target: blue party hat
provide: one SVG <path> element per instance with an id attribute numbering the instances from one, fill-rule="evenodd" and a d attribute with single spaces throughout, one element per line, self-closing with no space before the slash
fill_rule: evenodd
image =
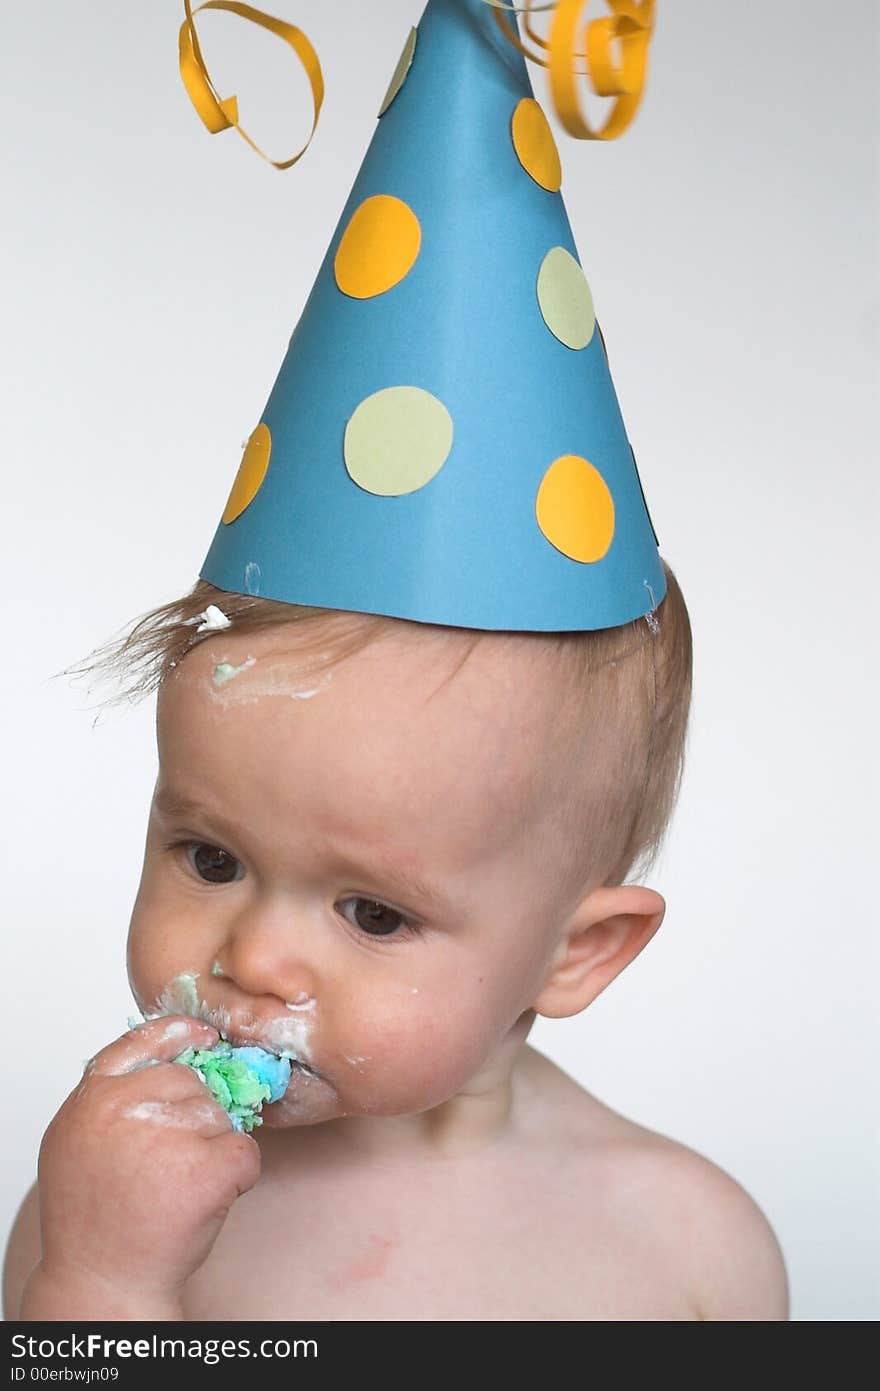
<path id="1" fill-rule="evenodd" d="M 486 630 L 591 630 L 621 625 L 653 611 L 667 589 L 658 547 L 563 200 L 558 153 L 520 52 L 503 37 L 485 0 L 430 0 L 399 62 L 372 140 L 265 409 L 252 435 L 200 576 L 220 589 L 294 603 Z"/>

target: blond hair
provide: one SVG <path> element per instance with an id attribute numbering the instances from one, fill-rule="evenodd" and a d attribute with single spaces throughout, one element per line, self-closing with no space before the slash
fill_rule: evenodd
<path id="1" fill-rule="evenodd" d="M 648 618 L 598 631 L 509 634 L 550 656 L 562 679 L 562 702 L 575 745 L 564 787 L 559 788 L 556 844 L 563 846 L 564 871 L 583 883 L 619 884 L 647 872 L 654 864 L 675 807 L 683 774 L 692 685 L 692 637 L 688 613 L 677 579 L 664 560 L 668 592 Z M 197 623 L 211 604 L 221 609 L 236 636 L 293 625 L 306 644 L 313 639 L 319 665 L 332 665 L 402 626 L 455 637 L 465 642 L 464 662 L 484 635 L 483 631 L 416 624 L 398 618 L 303 606 L 220 590 L 200 579 L 189 593 L 149 611 L 125 632 L 64 673 L 116 679 L 118 692 L 103 704 L 137 700 L 158 689 L 195 645 L 212 635 L 212 630 L 198 631 Z"/>

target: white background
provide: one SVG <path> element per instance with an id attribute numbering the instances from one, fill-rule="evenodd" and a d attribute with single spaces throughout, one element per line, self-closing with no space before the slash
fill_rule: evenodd
<path id="1" fill-rule="evenodd" d="M 739 1179 L 767 1213 L 786 1252 L 796 1320 L 876 1319 L 878 1246 L 876 749 L 877 649 L 877 423 L 869 408 L 880 334 L 872 179 L 877 155 L 875 4 L 852 0 L 842 24 L 826 2 L 661 0 L 647 100 L 629 135 L 607 146 L 560 138 L 568 209 L 605 333 L 614 377 L 662 549 L 684 588 L 695 633 L 695 709 L 684 790 L 666 851 L 649 881 L 669 903 L 662 931 L 619 981 L 577 1020 L 539 1022 L 531 1040 L 618 1111 L 698 1149 Z M 4 137 L 2 268 L 4 895 L 6 1068 L 2 1216 L 9 1222 L 34 1173 L 41 1133 L 92 1053 L 123 1030 L 131 1005 L 123 948 L 155 769 L 152 702 L 100 719 L 60 671 L 144 611 L 190 588 L 204 557 L 247 436 L 258 418 L 358 167 L 418 0 L 334 4 L 281 0 L 269 8 L 301 24 L 320 52 L 329 91 L 317 138 L 302 164 L 283 176 L 255 158 L 233 132 L 209 138 L 189 105 L 177 75 L 178 1 L 46 3 L 6 7 L 0 79 Z M 284 46 L 233 19 L 206 15 L 201 33 L 221 91 L 238 91 L 243 116 L 280 157 L 301 145 L 310 124 L 307 86 Z M 512 366 L 529 390 L 527 363 Z"/>

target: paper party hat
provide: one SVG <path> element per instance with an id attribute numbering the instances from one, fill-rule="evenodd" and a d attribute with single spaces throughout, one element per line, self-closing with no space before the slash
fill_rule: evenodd
<path id="1" fill-rule="evenodd" d="M 264 411 L 251 436 L 200 576 L 220 589 L 298 604 L 393 616 L 416 621 L 489 630 L 589 630 L 617 626 L 653 611 L 667 589 L 654 532 L 560 189 L 560 161 L 550 127 L 533 94 L 523 55 L 503 37 L 485 0 L 430 0 L 399 62 L 372 140 Z"/>

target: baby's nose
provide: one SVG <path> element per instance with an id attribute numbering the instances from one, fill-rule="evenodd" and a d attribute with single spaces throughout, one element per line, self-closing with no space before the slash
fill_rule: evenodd
<path id="1" fill-rule="evenodd" d="M 238 916 L 216 958 L 214 970 L 231 979 L 241 991 L 252 998 L 270 995 L 291 1002 L 314 997 L 317 985 L 315 933 L 304 924 L 303 916 L 289 902 L 276 902 L 252 906 Z"/>

